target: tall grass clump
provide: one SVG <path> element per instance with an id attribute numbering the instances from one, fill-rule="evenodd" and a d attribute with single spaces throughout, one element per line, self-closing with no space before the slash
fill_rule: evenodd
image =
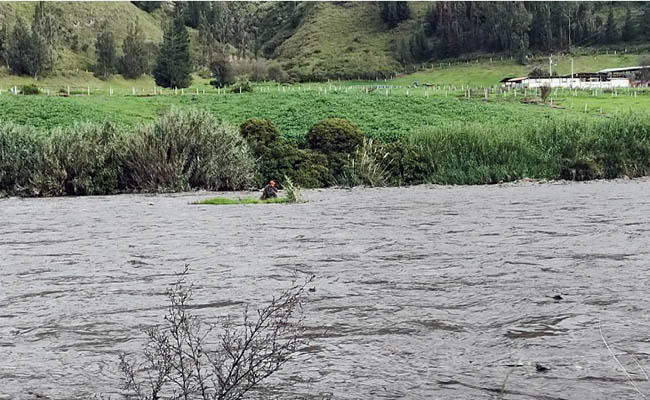
<path id="1" fill-rule="evenodd" d="M 387 185 L 389 181 L 388 170 L 387 168 L 390 162 L 389 155 L 383 148 L 371 139 L 363 138 L 362 144 L 356 148 L 354 152 L 349 155 L 348 162 L 345 166 L 342 175 L 338 180 L 339 184 L 349 187 L 362 186 L 378 187 Z"/>
<path id="2" fill-rule="evenodd" d="M 289 203 L 299 203 L 304 201 L 302 196 L 302 192 L 299 186 L 295 185 L 293 181 L 289 177 L 285 175 L 284 178 L 284 183 L 283 185 L 286 192 L 286 198 Z"/>
<path id="3" fill-rule="evenodd" d="M 483 184 L 511 181 L 523 178 L 585 180 L 602 178 L 633 177 L 650 175 L 650 118 L 637 115 L 628 115 L 598 121 L 582 120 L 553 119 L 536 126 L 514 126 L 508 127 L 492 124 L 456 124 L 420 129 L 410 136 L 388 146 L 393 162 L 389 168 L 391 180 L 396 183 Z"/>
<path id="4" fill-rule="evenodd" d="M 425 128 L 417 131 L 406 140 L 405 146 L 410 147 L 417 157 L 417 161 L 424 170 L 419 172 L 428 182 L 446 184 L 483 184 L 514 180 L 536 174 L 539 166 L 540 154 L 527 140 L 524 133 L 515 129 L 506 129 L 496 125 L 454 124 L 438 127 Z"/>
<path id="5" fill-rule="evenodd" d="M 217 120 L 206 111 L 196 109 L 182 110 L 176 109 L 164 115 L 154 123 L 139 127 L 135 133 L 127 137 L 122 158 L 122 183 L 127 189 L 160 192 L 182 191 L 192 188 L 201 188 L 215 190 L 234 190 L 246 188 L 251 182 L 254 171 L 254 163 L 247 144 L 235 128 Z"/>

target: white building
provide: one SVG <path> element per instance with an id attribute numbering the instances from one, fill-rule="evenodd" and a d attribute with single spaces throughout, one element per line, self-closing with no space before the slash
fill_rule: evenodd
<path id="1" fill-rule="evenodd" d="M 531 77 L 507 78 L 501 81 L 503 87 L 530 88 L 538 88 L 544 86 L 548 86 L 552 88 L 590 89 L 602 89 L 625 88 L 630 87 L 630 79 L 626 78 L 610 78 L 602 74 L 575 74 L 574 77 L 568 76 L 540 77 Z"/>

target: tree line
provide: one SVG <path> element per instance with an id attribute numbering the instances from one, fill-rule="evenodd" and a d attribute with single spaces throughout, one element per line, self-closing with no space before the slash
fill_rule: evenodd
<path id="1" fill-rule="evenodd" d="M 573 46 L 603 45 L 642 40 L 650 40 L 650 4 L 646 3 L 634 9 L 639 10 L 635 15 L 628 5 L 623 23 L 617 22 L 612 4 L 600 2 L 500 2 L 441 1 L 430 7 L 411 36 L 398 41 L 395 49 L 397 58 L 404 64 L 456 57 L 464 53 L 483 51 L 506 53 L 516 56 L 523 64 L 534 51 L 570 50 Z"/>

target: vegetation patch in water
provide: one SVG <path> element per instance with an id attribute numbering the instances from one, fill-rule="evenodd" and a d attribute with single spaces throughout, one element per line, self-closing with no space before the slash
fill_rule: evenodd
<path id="1" fill-rule="evenodd" d="M 273 198 L 262 200 L 257 198 L 247 197 L 237 199 L 233 199 L 221 197 L 216 197 L 192 203 L 198 205 L 225 205 L 248 204 L 275 204 L 294 203 L 290 198 L 284 197 Z"/>

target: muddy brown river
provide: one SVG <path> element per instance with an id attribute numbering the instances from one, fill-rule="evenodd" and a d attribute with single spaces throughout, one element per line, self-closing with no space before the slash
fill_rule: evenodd
<path id="1" fill-rule="evenodd" d="M 197 312 L 208 319 L 241 312 L 244 303 L 261 304 L 298 277 L 315 274 L 315 289 L 304 309 L 311 346 L 298 354 L 276 378 L 290 398 L 375 399 L 641 399 L 603 343 L 599 328 L 641 392 L 650 397 L 650 384 L 637 364 L 650 371 L 650 179 L 459 187 L 422 186 L 405 188 L 305 191 L 309 203 L 291 205 L 196 206 L 189 203 L 215 193 L 0 200 L 0 399 L 83 399 L 99 393 L 120 399 L 119 352 L 137 352 L 144 342 L 143 328 L 162 322 L 167 302 L 164 293 L 186 263 L 190 264 Z M 551 369 L 537 372 L 538 363 Z"/>

